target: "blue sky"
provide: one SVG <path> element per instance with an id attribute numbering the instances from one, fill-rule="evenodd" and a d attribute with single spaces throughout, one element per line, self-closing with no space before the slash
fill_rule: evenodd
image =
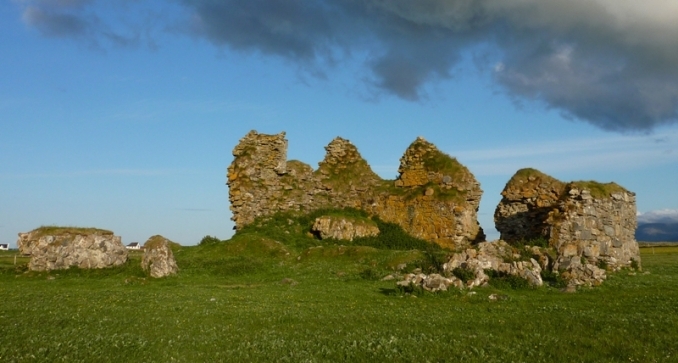
<path id="1" fill-rule="evenodd" d="M 152 1 L 40 0 L 0 2 L 0 243 L 14 244 L 18 234 L 46 224 L 92 226 L 114 230 L 128 244 L 158 234 L 190 246 L 207 234 L 227 239 L 232 233 L 225 174 L 238 140 L 252 129 L 265 133 L 287 132 L 289 156 L 315 166 L 325 156 L 323 147 L 338 135 L 351 140 L 378 175 L 395 178 L 400 157 L 416 136 L 422 136 L 467 166 L 476 175 L 484 192 L 478 217 L 489 238 L 498 238 L 491 218 L 505 183 L 518 168 L 534 167 L 561 180 L 614 181 L 636 193 L 639 212 L 678 216 L 678 142 L 677 105 L 678 55 L 665 53 L 677 29 L 663 11 L 639 12 L 625 1 L 612 10 L 602 0 L 589 20 L 550 26 L 551 13 L 586 9 L 586 2 L 574 1 L 555 10 L 534 5 L 532 22 L 517 23 L 512 8 L 472 10 L 487 15 L 486 25 L 499 18 L 504 27 L 468 25 L 463 1 L 425 0 L 421 8 L 408 8 L 405 1 L 384 1 L 367 10 L 348 0 L 307 2 L 294 1 Z M 648 29 L 608 19 L 619 14 L 638 17 L 632 24 L 665 24 L 657 37 L 634 43 Z M 525 57 L 541 43 L 554 45 L 552 50 Z M 656 9 L 671 10 L 672 3 L 656 0 Z M 648 51 L 642 59 L 635 55 L 637 48 Z"/>

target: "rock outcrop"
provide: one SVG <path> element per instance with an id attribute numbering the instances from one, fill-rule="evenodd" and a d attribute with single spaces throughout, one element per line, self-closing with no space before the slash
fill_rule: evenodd
<path id="1" fill-rule="evenodd" d="M 623 267 L 640 268 L 640 257 L 638 245 L 635 239 L 636 219 L 635 194 L 614 183 L 580 182 L 564 183 L 533 169 L 524 169 L 517 172 L 507 184 L 502 193 L 503 198 L 495 212 L 495 222 L 502 238 L 510 243 L 544 238 L 555 250 L 558 256 L 553 266 L 554 270 L 567 272 L 566 276 L 576 284 L 597 284 L 605 279 L 604 267 L 613 271 Z"/>
<path id="2" fill-rule="evenodd" d="M 31 271 L 43 271 L 67 269 L 73 266 L 86 269 L 95 268 L 106 268 L 124 264 L 127 260 L 127 250 L 121 241 L 120 237 L 115 235 L 110 231 L 92 228 L 58 227 L 42 227 L 27 233 L 20 233 L 17 243 L 20 253 L 31 256 L 28 266 Z"/>
<path id="3" fill-rule="evenodd" d="M 379 233 L 379 229 L 374 221 L 367 219 L 360 219 L 344 217 L 326 216 L 321 216 L 316 219 L 311 229 L 311 231 L 320 237 L 320 239 L 329 239 L 353 241 L 354 238 L 377 236 Z"/>
<path id="4" fill-rule="evenodd" d="M 142 269 L 148 273 L 151 277 L 158 278 L 164 277 L 176 274 L 178 271 L 178 267 L 176 262 L 170 245 L 172 242 L 158 234 L 149 238 L 144 245 L 144 253 L 141 264 Z"/>
<path id="5" fill-rule="evenodd" d="M 455 159 L 441 152 L 432 144 L 419 137 L 408 148 L 400 161 L 399 176 L 396 180 L 383 180 L 374 173 L 355 147 L 347 139 L 335 138 L 326 148 L 326 155 L 317 170 L 299 161 L 286 161 L 287 141 L 284 134 L 266 135 L 251 130 L 233 150 L 234 160 L 228 169 L 229 198 L 236 230 L 252 223 L 256 218 L 286 211 L 298 211 L 307 212 L 323 208 L 343 208 L 348 207 L 361 209 L 386 221 L 398 224 L 411 235 L 451 248 L 465 247 L 474 242 L 483 241 L 485 236 L 477 221 L 477 212 L 482 191 L 473 175 Z"/>

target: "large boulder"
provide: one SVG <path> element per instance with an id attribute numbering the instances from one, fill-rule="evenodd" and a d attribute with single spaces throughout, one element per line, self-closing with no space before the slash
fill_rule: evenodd
<path id="1" fill-rule="evenodd" d="M 311 231 L 317 235 L 322 239 L 346 240 L 351 241 L 355 238 L 376 236 L 380 233 L 376 223 L 366 218 L 356 218 L 329 216 L 321 216 L 316 219 L 312 227 Z"/>
<path id="2" fill-rule="evenodd" d="M 171 249 L 172 242 L 158 234 L 149 238 L 144 245 L 144 253 L 141 264 L 142 269 L 148 273 L 151 277 L 158 278 L 164 277 L 176 274 L 178 271 L 178 267 Z"/>
<path id="3" fill-rule="evenodd" d="M 81 268 L 106 268 L 124 264 L 127 260 L 127 251 L 119 236 L 115 236 L 111 231 L 93 228 L 59 227 L 42 227 L 26 233 L 20 233 L 17 243 L 20 253 L 31 256 L 28 266 L 31 271 L 43 271 L 67 269 L 73 266 Z"/>

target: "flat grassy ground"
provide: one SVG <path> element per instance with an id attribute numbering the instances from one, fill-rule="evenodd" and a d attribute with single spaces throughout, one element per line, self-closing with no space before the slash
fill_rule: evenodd
<path id="1" fill-rule="evenodd" d="M 379 281 L 395 263 L 413 262 L 422 255 L 418 252 L 328 245 L 317 248 L 295 250 L 277 243 L 238 240 L 205 246 L 176 248 L 175 253 L 181 272 L 177 277 L 155 280 L 145 278 L 138 265 L 142 254 L 133 254 L 129 264 L 121 268 L 95 271 L 77 270 L 44 273 L 24 272 L 25 258 L 14 265 L 14 252 L 0 252 L 0 362 L 246 362 L 250 361 L 313 362 L 458 362 L 678 362 L 678 247 L 642 249 L 643 272 L 631 276 L 627 270 L 613 275 L 600 287 L 567 294 L 553 288 L 513 290 L 475 289 L 473 294 L 458 291 L 414 297 L 399 294 L 393 281 Z M 488 297 L 492 292 L 508 296 L 506 300 L 490 301 Z"/>

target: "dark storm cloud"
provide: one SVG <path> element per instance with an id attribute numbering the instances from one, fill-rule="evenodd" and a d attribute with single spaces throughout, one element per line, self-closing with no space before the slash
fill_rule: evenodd
<path id="1" fill-rule="evenodd" d="M 246 1 L 226 0 L 224 1 L 203 1 L 185 2 L 195 13 L 192 25 L 195 33 L 208 39 L 218 45 L 227 45 L 239 50 L 258 50 L 266 54 L 274 54 L 303 61 L 313 60 L 327 52 L 332 43 L 333 34 L 331 12 L 320 3 L 300 0 L 252 0 Z"/>
<path id="2" fill-rule="evenodd" d="M 23 20 L 29 25 L 36 28 L 43 34 L 48 36 L 63 37 L 72 36 L 76 37 L 85 35 L 89 32 L 91 25 L 88 21 L 82 18 L 77 15 L 60 10 L 56 10 L 46 9 L 34 6 L 30 6 L 25 9 L 23 16 Z"/>
<path id="3" fill-rule="evenodd" d="M 75 38 L 83 40 L 94 48 L 101 48 L 105 43 L 123 47 L 138 45 L 143 26 L 128 27 L 122 31 L 115 30 L 100 17 L 94 9 L 96 0 L 24 0 L 19 2 L 24 4 L 22 16 L 24 23 L 36 29 L 44 35 L 50 37 Z M 108 4 L 118 8 L 126 8 L 127 3 L 134 0 L 119 0 Z M 102 10 L 101 15 L 107 15 Z"/>
<path id="4" fill-rule="evenodd" d="M 675 123 L 678 117 L 678 2 L 672 0 L 445 0 L 176 0 L 186 14 L 185 31 L 206 39 L 218 46 L 284 58 L 314 72 L 318 69 L 329 71 L 346 60 L 364 62 L 369 87 L 409 100 L 419 100 L 425 93 L 426 85 L 440 80 L 453 79 L 455 68 L 464 53 L 475 52 L 478 63 L 515 101 L 534 100 L 560 112 L 566 117 L 583 120 L 608 130 L 648 130 L 660 124 Z M 45 2 L 31 2 L 24 14 L 27 23 L 50 35 L 80 35 L 97 23 L 96 14 L 80 17 L 73 11 L 88 7 L 89 1 L 63 1 L 46 14 Z"/>

